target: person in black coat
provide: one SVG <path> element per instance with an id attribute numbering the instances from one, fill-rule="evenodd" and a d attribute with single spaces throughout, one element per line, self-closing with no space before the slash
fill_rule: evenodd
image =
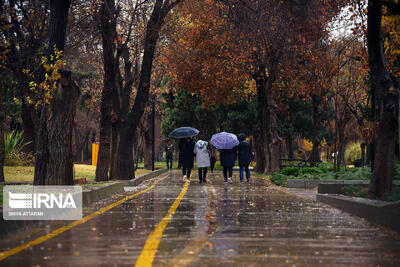
<path id="1" fill-rule="evenodd" d="M 227 149 L 219 150 L 220 154 L 220 158 L 221 166 L 223 166 L 223 170 L 224 180 L 225 184 L 227 182 L 232 183 L 232 178 L 233 166 L 235 165 L 236 157 L 236 147 L 235 147 L 231 149 Z"/>
<path id="2" fill-rule="evenodd" d="M 174 147 L 171 141 L 171 140 L 168 139 L 167 143 L 165 147 L 166 158 L 167 166 L 168 170 L 172 170 L 173 162 L 173 157 Z"/>
<path id="3" fill-rule="evenodd" d="M 193 169 L 194 161 L 194 151 L 195 143 L 193 139 L 191 138 L 187 138 L 183 141 L 181 155 L 182 153 L 182 166 L 183 180 L 187 179 L 188 180 L 190 179 L 191 169 Z"/>
<path id="4" fill-rule="evenodd" d="M 179 170 L 182 166 L 183 162 L 183 148 L 185 141 L 185 139 L 179 139 L 178 150 L 179 153 L 178 158 L 178 168 Z"/>
<path id="5" fill-rule="evenodd" d="M 245 140 L 246 136 L 243 133 L 238 135 L 239 145 L 237 146 L 238 158 L 239 165 L 240 171 L 240 182 L 243 182 L 244 178 L 243 170 L 244 171 L 245 169 L 246 174 L 247 182 L 250 182 L 250 174 L 249 165 L 251 161 L 253 158 L 253 153 L 251 145 Z"/>

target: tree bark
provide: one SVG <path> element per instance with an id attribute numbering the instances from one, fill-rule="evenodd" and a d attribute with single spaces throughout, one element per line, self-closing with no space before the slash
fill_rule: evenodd
<path id="1" fill-rule="evenodd" d="M 313 145 L 311 154 L 310 158 L 311 162 L 310 161 L 310 166 L 315 166 L 320 160 L 320 156 L 319 147 L 320 143 L 319 136 L 320 118 L 319 107 L 321 101 L 320 96 L 316 95 L 312 95 L 313 117 L 313 139 L 312 141 Z"/>
<path id="2" fill-rule="evenodd" d="M 268 167 L 267 173 L 272 174 L 280 171 L 280 162 L 281 148 L 282 140 L 279 136 L 276 111 L 277 107 L 273 98 L 272 89 L 273 91 L 272 84 L 273 80 L 269 76 L 267 87 L 268 102 L 269 108 L 268 107 L 269 114 L 270 128 L 269 138 L 271 142 L 270 145 L 270 159 Z"/>
<path id="3" fill-rule="evenodd" d="M 144 168 L 150 170 L 152 169 L 152 142 L 151 138 L 152 138 L 150 130 L 144 134 Z"/>
<path id="4" fill-rule="evenodd" d="M 40 119 L 39 130 L 36 140 L 36 158 L 34 184 L 39 185 L 73 185 L 73 160 L 72 143 L 73 127 L 76 105 L 79 95 L 79 88 L 74 82 L 71 77 L 71 73 L 67 71 L 59 70 L 61 76 L 49 105 L 45 104 L 42 108 Z M 48 57 L 53 54 L 55 48 L 60 51 L 64 50 L 69 9 L 71 0 L 64 1 L 50 0 L 50 20 L 49 33 L 50 37 L 48 51 Z"/>
<path id="5" fill-rule="evenodd" d="M 109 180 L 109 170 L 111 162 L 111 148 L 112 128 L 111 117 L 113 102 L 112 103 L 113 93 L 116 89 L 116 64 L 114 55 L 115 53 L 115 46 L 114 42 L 116 39 L 116 23 L 114 15 L 115 13 L 115 5 L 114 0 L 105 0 L 101 7 L 101 22 L 100 29 L 102 37 L 103 47 L 103 54 L 104 72 L 103 87 L 100 108 L 101 115 L 100 124 L 100 140 L 97 165 L 96 170 L 96 181 L 105 181 Z"/>
<path id="6" fill-rule="evenodd" d="M 50 105 L 44 107 L 41 116 L 39 134 L 37 140 L 36 159 L 34 185 L 73 185 L 73 152 L 72 145 L 73 127 L 76 105 L 80 92 L 78 87 L 71 78 L 71 73 L 66 71 L 61 71 L 61 78 L 58 87 L 51 101 Z"/>
<path id="7" fill-rule="evenodd" d="M 154 7 L 146 28 L 143 57 L 137 93 L 134 104 L 127 117 L 127 120 L 121 128 L 121 141 L 118 149 L 117 178 L 122 180 L 131 179 L 134 175 L 134 165 L 132 151 L 133 144 L 132 137 L 135 133 L 137 127 L 143 114 L 148 101 L 153 63 L 153 59 L 161 28 L 169 11 L 180 1 L 175 1 L 173 4 L 168 1 L 157 0 Z"/>
<path id="8" fill-rule="evenodd" d="M 110 170 L 110 179 L 114 179 L 114 177 L 116 177 L 117 162 L 118 154 L 118 148 L 120 140 L 120 136 L 118 126 L 114 125 L 113 125 L 112 129 L 111 144 L 111 151 Z"/>
<path id="9" fill-rule="evenodd" d="M 267 126 L 269 122 L 267 111 L 267 102 L 266 87 L 265 66 L 261 65 L 260 64 L 258 72 L 253 75 L 253 77 L 256 83 L 257 91 L 258 117 L 258 121 L 255 136 L 255 142 L 254 147 L 256 155 L 256 172 L 260 173 L 264 173 L 267 169 L 267 164 L 268 156 L 266 151 L 268 147 L 267 136 Z"/>
<path id="10" fill-rule="evenodd" d="M 340 122 L 337 127 L 339 128 L 338 131 L 338 146 L 337 165 L 337 169 L 340 170 L 340 166 L 345 163 L 344 162 L 345 151 L 346 143 L 345 136 L 343 122 Z"/>
<path id="11" fill-rule="evenodd" d="M 366 148 L 367 144 L 364 142 L 360 144 L 361 148 L 361 167 L 365 166 L 366 164 Z"/>
<path id="12" fill-rule="evenodd" d="M 381 197 L 391 191 L 392 187 L 394 168 L 394 151 L 396 142 L 396 138 L 398 106 L 398 92 L 394 89 L 394 85 L 386 69 L 383 48 L 382 29 L 381 25 L 382 13 L 382 0 L 368 1 L 367 36 L 367 42 L 370 68 L 371 72 L 370 76 L 372 85 L 376 91 L 379 101 L 382 105 L 378 130 L 377 142 L 374 168 L 369 188 L 369 193 L 370 197 Z"/>

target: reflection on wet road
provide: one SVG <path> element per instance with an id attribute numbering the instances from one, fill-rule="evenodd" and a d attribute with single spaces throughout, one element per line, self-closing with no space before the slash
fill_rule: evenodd
<path id="1" fill-rule="evenodd" d="M 301 199 L 267 186 L 267 182 L 257 179 L 250 184 L 239 184 L 236 172 L 233 184 L 224 185 L 221 173 L 217 172 L 209 175 L 210 184 L 200 186 L 195 174 L 175 212 L 171 215 L 165 228 L 152 266 L 338 266 L 400 266 L 400 239 L 396 234 L 371 225 L 364 221 L 313 201 Z M 182 191 L 184 185 L 179 172 L 175 171 L 173 175 L 158 183 L 154 188 L 123 203 L 84 223 L 70 229 L 38 245 L 30 247 L 0 262 L 0 266 L 45 266 L 50 265 L 73 266 L 133 266 L 141 253 L 148 237 L 165 216 Z M 1 250 L 7 250 L 49 233 L 60 225 L 50 225 L 42 229 L 32 231 L 23 238 L 11 238 L 0 241 Z M 143 190 L 153 182 L 150 181 L 136 190 Z"/>

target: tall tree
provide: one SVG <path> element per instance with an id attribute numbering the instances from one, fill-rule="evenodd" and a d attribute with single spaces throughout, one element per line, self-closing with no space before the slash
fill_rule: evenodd
<path id="1" fill-rule="evenodd" d="M 377 143 L 374 168 L 369 188 L 369 195 L 377 197 L 381 197 L 392 189 L 393 176 L 394 170 L 394 152 L 396 141 L 396 134 L 398 122 L 397 118 L 398 114 L 398 99 L 399 95 L 388 72 L 386 70 L 383 46 L 382 27 L 382 5 L 384 1 L 380 0 L 368 0 L 367 36 L 367 40 L 371 82 L 373 88 L 376 92 L 381 104 L 381 108 L 380 119 L 378 129 Z"/>
<path id="2" fill-rule="evenodd" d="M 100 19 L 100 29 L 103 45 L 103 58 L 104 70 L 103 87 L 100 106 L 101 115 L 100 124 L 100 141 L 98 157 L 98 161 L 96 169 L 96 181 L 104 181 L 109 180 L 109 172 L 111 156 L 111 146 L 112 128 L 111 115 L 113 103 L 112 101 L 114 93 L 116 89 L 116 71 L 115 40 L 117 40 L 116 25 L 116 17 L 117 17 L 114 0 L 106 0 L 101 4 Z"/>
<path id="3" fill-rule="evenodd" d="M 37 138 L 36 151 L 36 158 L 34 184 L 39 185 L 73 185 L 73 164 L 72 141 L 73 124 L 75 112 L 75 105 L 80 92 L 79 88 L 71 76 L 71 71 L 62 70 L 60 65 L 59 69 L 55 68 L 59 73 L 59 77 L 53 77 L 55 82 L 48 86 L 54 86 L 50 99 L 44 99 L 41 110 L 40 121 Z M 64 49 L 65 45 L 68 16 L 71 0 L 51 0 L 50 5 L 49 44 L 48 43 L 47 61 L 54 66 L 57 64 L 56 60 L 61 60 L 61 53 Z M 44 69 L 41 78 L 49 76 L 44 74 Z"/>

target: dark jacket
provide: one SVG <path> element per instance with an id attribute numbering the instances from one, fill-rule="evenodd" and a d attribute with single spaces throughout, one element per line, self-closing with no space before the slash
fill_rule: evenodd
<path id="1" fill-rule="evenodd" d="M 166 144 L 165 147 L 165 155 L 168 157 L 172 157 L 172 156 L 174 152 L 174 145 L 172 144 Z"/>
<path id="2" fill-rule="evenodd" d="M 182 153 L 182 167 L 189 169 L 191 169 L 193 168 L 194 160 L 194 150 L 195 144 L 194 140 L 186 141 L 186 139 L 183 143 L 182 148 L 181 155 Z"/>
<path id="3" fill-rule="evenodd" d="M 239 166 L 246 166 L 250 164 L 252 156 L 252 149 L 249 143 L 245 140 L 244 140 L 240 142 L 237 148 L 238 154 L 238 158 Z"/>
<path id="4" fill-rule="evenodd" d="M 221 166 L 228 167 L 232 167 L 235 165 L 236 157 L 236 147 L 232 148 L 234 149 L 224 150 L 219 150 L 220 154 L 220 158 Z"/>
<path id="5" fill-rule="evenodd" d="M 184 139 L 180 139 L 179 141 L 178 148 L 179 153 L 178 160 L 178 168 L 181 168 L 183 164 L 183 160 L 184 156 L 183 153 L 183 149 L 185 141 Z"/>

